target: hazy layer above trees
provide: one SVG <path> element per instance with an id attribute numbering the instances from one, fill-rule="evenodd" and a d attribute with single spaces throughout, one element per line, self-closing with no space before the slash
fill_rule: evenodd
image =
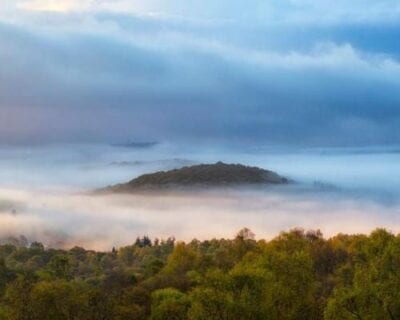
<path id="1" fill-rule="evenodd" d="M 319 231 L 305 231 L 298 229 L 282 233 L 272 241 L 254 240 L 254 235 L 249 229 L 242 229 L 233 240 L 215 239 L 200 242 L 194 239 L 191 243 L 176 242 L 172 238 L 162 241 L 146 237 L 138 238 L 135 244 L 106 252 L 89 251 L 78 247 L 68 250 L 45 249 L 41 243 L 6 245 L 0 246 L 0 319 L 14 320 L 25 319 L 39 320 L 70 319 L 94 320 L 151 319 L 188 319 L 192 320 L 257 319 L 400 319 L 400 237 L 379 228 L 369 235 L 339 235 L 325 240 Z"/>

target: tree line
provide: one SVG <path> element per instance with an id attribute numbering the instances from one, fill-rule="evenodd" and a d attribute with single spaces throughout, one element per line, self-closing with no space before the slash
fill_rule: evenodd
<path id="1" fill-rule="evenodd" d="M 388 320 L 400 319 L 400 236 L 379 228 L 368 235 L 351 235 L 339 234 L 326 240 L 319 231 L 305 231 L 299 228 L 283 233 L 271 240 L 255 240 L 251 230 L 243 229 L 232 239 L 194 240 L 188 243 L 177 242 L 172 238 L 161 240 L 146 237 L 138 238 L 134 244 L 107 252 L 98 252 L 77 247 L 67 250 L 46 248 L 39 242 L 6 244 L 0 246 L 0 319 L 15 320 L 224 320 L 290 319 L 359 320 L 377 319 Z"/>

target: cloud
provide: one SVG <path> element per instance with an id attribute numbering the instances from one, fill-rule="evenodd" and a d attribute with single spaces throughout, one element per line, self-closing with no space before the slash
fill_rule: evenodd
<path id="1" fill-rule="evenodd" d="M 134 242 L 137 236 L 145 234 L 153 238 L 175 236 L 178 240 L 207 239 L 214 237 L 232 238 L 236 231 L 245 226 L 249 227 L 261 238 L 271 238 L 277 235 L 280 231 L 298 227 L 309 229 L 321 229 L 326 236 L 332 236 L 339 232 L 348 233 L 368 233 L 378 226 L 389 228 L 394 232 L 400 231 L 400 222 L 397 215 L 398 206 L 388 207 L 366 201 L 353 200 L 332 195 L 319 198 L 303 194 L 299 196 L 283 192 L 252 192 L 248 191 L 206 192 L 186 195 L 152 196 L 150 202 L 148 196 L 116 196 L 94 197 L 57 193 L 45 194 L 38 192 L 23 192 L 10 189 L 1 192 L 12 200 L 24 203 L 24 209 L 14 214 L 0 211 L 2 222 L 0 229 L 0 238 L 23 234 L 31 241 L 41 241 L 50 246 L 63 247 L 83 246 L 88 249 L 108 250 L 113 246 L 127 245 Z"/>
<path id="2" fill-rule="evenodd" d="M 301 0 L 266 1 L 256 0 L 250 0 L 244 5 L 242 1 L 236 0 L 207 1 L 195 0 L 189 3 L 178 0 L 163 1 L 159 0 L 78 0 L 16 0 L 16 7 L 24 10 L 46 11 L 67 12 L 71 11 L 106 12 L 126 13 L 175 19 L 180 18 L 200 20 L 222 20 L 238 22 L 243 21 L 250 21 L 257 23 L 268 23 L 272 22 L 287 23 L 316 23 L 323 24 L 358 23 L 395 22 L 400 14 L 400 6 L 396 0 L 386 0 L 377 2 L 370 0 L 358 0 L 350 2 L 343 0 L 335 1 L 323 0 L 319 1 Z"/>
<path id="3" fill-rule="evenodd" d="M 184 4 L 179 1 L 102 1 L 26 1 L 13 3 L 20 9 L 0 19 L 0 59 L 3 63 L 0 72 L 0 140 L 4 143 L 39 141 L 125 140 L 129 137 L 141 137 L 162 140 L 211 141 L 241 143 L 363 144 L 398 143 L 400 138 L 396 129 L 400 121 L 399 100 L 400 47 L 397 43 L 399 30 L 390 18 L 397 14 L 397 5 L 390 1 L 380 3 L 374 12 L 358 11 L 362 3 L 339 1 L 336 8 L 330 8 L 329 2 L 289 1 L 279 4 L 255 0 L 245 7 L 237 1 L 212 3 L 203 1 Z M 327 11 L 333 15 L 331 20 L 321 23 Z M 242 23 L 247 19 L 254 19 L 254 24 Z M 11 1 L 5 6 L 11 11 Z"/>
<path id="4" fill-rule="evenodd" d="M 231 237 L 244 226 L 250 227 L 260 238 L 276 236 L 280 231 L 296 227 L 321 229 L 327 237 L 339 232 L 352 233 L 367 233 L 378 226 L 388 228 L 395 232 L 400 232 L 400 172 L 398 165 L 400 157 L 399 148 L 325 148 L 320 150 L 267 148 L 263 150 L 248 148 L 244 151 L 207 147 L 193 143 L 189 148 L 163 144 L 147 149 L 124 148 L 94 144 L 57 144 L 44 146 L 0 148 L 0 240 L 9 236 L 26 235 L 31 241 L 38 240 L 50 245 L 70 247 L 78 245 L 96 249 L 108 250 L 113 246 L 127 245 L 133 242 L 137 236 L 166 237 L 173 235 L 182 241 L 194 238 L 207 239 L 213 237 Z M 88 196 L 86 191 L 121 182 L 125 182 L 141 174 L 180 167 L 193 160 L 197 163 L 210 163 L 218 161 L 254 165 L 275 171 L 297 182 L 293 185 L 278 187 L 207 190 L 174 194 Z M 322 181 L 314 186 L 313 181 Z"/>
<path id="5" fill-rule="evenodd" d="M 58 12 L 63 13 L 71 11 L 77 11 L 81 10 L 88 9 L 90 5 L 89 1 L 62 0 L 61 0 L 30 0 L 22 2 L 17 4 L 17 8 L 25 10 L 34 11 L 41 11 Z"/>

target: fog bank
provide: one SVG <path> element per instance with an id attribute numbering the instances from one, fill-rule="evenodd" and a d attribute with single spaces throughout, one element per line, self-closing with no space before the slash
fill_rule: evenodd
<path id="1" fill-rule="evenodd" d="M 400 193 L 400 175 L 398 167 L 400 156 L 395 150 L 287 150 L 279 149 L 234 151 L 220 150 L 199 150 L 166 145 L 145 149 L 92 145 L 71 145 L 28 148 L 0 148 L 0 238 L 24 235 L 31 241 L 38 240 L 50 246 L 67 247 L 78 245 L 94 249 L 109 249 L 134 242 L 137 236 L 145 235 L 162 238 L 173 236 L 180 240 L 203 239 L 215 237 L 233 237 L 236 231 L 244 227 L 250 227 L 259 238 L 269 238 L 291 228 L 320 229 L 327 237 L 340 232 L 349 233 L 366 233 L 377 227 L 384 227 L 394 232 L 400 232 L 400 204 L 397 200 Z M 138 195 L 89 196 L 85 191 L 115 183 L 127 181 L 142 173 L 169 169 L 202 162 L 213 162 L 219 160 L 255 165 L 273 170 L 296 181 L 294 185 L 276 188 L 213 190 L 148 196 Z"/>

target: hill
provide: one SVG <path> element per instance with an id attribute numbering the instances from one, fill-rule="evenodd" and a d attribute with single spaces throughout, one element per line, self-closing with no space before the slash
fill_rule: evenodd
<path id="1" fill-rule="evenodd" d="M 163 171 L 142 175 L 126 183 L 110 186 L 98 191 L 107 192 L 126 193 L 138 191 L 155 190 L 162 190 L 174 188 L 189 187 L 215 187 L 232 186 L 262 184 L 283 184 L 288 183 L 288 179 L 285 178 L 272 171 L 262 169 L 257 167 L 253 167 L 236 164 L 228 164 L 220 162 L 213 164 L 204 164 L 185 167 L 168 171 Z"/>

